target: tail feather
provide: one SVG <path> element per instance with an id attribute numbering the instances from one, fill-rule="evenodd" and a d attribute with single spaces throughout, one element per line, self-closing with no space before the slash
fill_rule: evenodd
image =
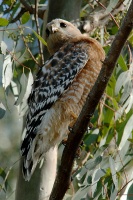
<path id="1" fill-rule="evenodd" d="M 35 169 L 38 162 L 37 160 L 34 160 L 34 163 L 32 158 L 28 160 L 27 161 L 27 157 L 24 157 L 22 169 L 23 175 L 25 180 L 28 181 L 29 181 Z"/>
<path id="2" fill-rule="evenodd" d="M 31 141 L 33 142 L 29 145 L 28 143 L 28 149 L 27 146 L 22 146 L 24 147 L 20 150 L 24 150 L 22 152 L 22 156 L 24 157 L 23 161 L 23 165 L 22 170 L 24 178 L 27 181 L 29 181 L 36 167 L 38 162 L 42 159 L 45 153 L 50 149 L 50 145 L 46 145 L 48 144 L 47 139 L 47 137 L 45 137 L 41 134 L 39 134 Z M 30 149 L 29 147 L 30 145 Z"/>

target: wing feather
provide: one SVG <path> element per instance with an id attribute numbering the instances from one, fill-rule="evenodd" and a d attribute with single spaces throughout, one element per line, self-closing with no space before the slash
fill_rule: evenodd
<path id="1" fill-rule="evenodd" d="M 69 86 L 73 81 L 78 73 L 80 72 L 87 62 L 89 58 L 88 51 L 88 47 L 85 42 L 81 41 L 82 42 L 75 43 L 71 43 L 64 46 L 49 59 L 45 64 L 39 71 L 36 76 L 31 93 L 28 99 L 29 111 L 27 116 L 26 127 L 27 132 L 24 140 L 21 147 L 22 155 L 26 155 L 30 148 L 30 145 L 36 134 L 42 119 L 45 114 L 51 107 L 56 100 L 66 91 Z"/>

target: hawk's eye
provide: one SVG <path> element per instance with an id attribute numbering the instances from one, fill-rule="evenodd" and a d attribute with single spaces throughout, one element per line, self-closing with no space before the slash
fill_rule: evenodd
<path id="1" fill-rule="evenodd" d="M 61 22 L 60 25 L 60 27 L 65 28 L 67 25 L 63 22 Z"/>
<path id="2" fill-rule="evenodd" d="M 50 32 L 47 28 L 46 30 L 46 36 L 49 37 L 50 33 Z"/>

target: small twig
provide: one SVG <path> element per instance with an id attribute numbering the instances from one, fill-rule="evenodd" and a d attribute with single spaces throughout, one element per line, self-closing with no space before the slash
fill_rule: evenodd
<path id="1" fill-rule="evenodd" d="M 111 12 L 109 12 L 109 14 L 119 29 L 119 25 L 115 19 Z M 106 10 L 106 7 L 100 2 L 96 0 L 95 1 Z"/>
<path id="2" fill-rule="evenodd" d="M 41 65 L 39 64 L 34 56 L 31 51 L 27 43 L 23 34 L 22 32 L 21 36 L 22 34 L 22 38 L 26 47 L 27 50 L 34 61 L 39 67 Z M 20 26 L 17 27 L 21 30 L 19 31 L 22 31 Z"/>
<path id="3" fill-rule="evenodd" d="M 4 13 L 4 14 L 8 14 L 12 9 L 15 3 L 15 1 L 11 2 L 11 3 L 10 7 L 5 10 Z"/>
<path id="4" fill-rule="evenodd" d="M 35 9 L 31 6 L 24 0 L 20 0 L 20 1 L 24 7 L 26 11 L 29 11 L 31 15 L 32 14 L 35 14 Z M 38 17 L 42 19 L 44 18 L 44 14 L 47 8 L 46 4 L 43 8 L 45 10 L 40 10 L 42 9 L 38 10 Z"/>
<path id="5" fill-rule="evenodd" d="M 37 32 L 40 37 L 40 31 L 38 17 L 38 0 L 35 0 L 35 19 L 37 31 Z M 38 39 L 39 49 L 41 58 L 41 62 L 40 62 L 42 66 L 44 63 L 44 61 L 43 50 L 41 41 Z"/>
<path id="6" fill-rule="evenodd" d="M 102 179 L 102 184 L 104 191 L 106 195 L 107 200 L 110 200 L 110 198 L 109 198 L 107 189 L 104 184 L 104 181 Z"/>
<path id="7" fill-rule="evenodd" d="M 115 120 L 114 127 L 114 137 L 115 143 L 115 147 L 117 150 L 118 155 L 122 166 L 123 168 L 124 175 L 125 175 L 126 182 L 127 184 L 128 180 L 124 166 L 123 162 L 120 155 L 119 150 L 117 146 L 116 132 L 116 125 L 115 114 L 114 116 L 114 122 Z"/>
<path id="8" fill-rule="evenodd" d="M 18 59 L 13 55 L 15 54 L 11 53 L 7 48 L 6 50 L 12 57 L 17 63 L 25 68 L 27 68 L 29 70 L 31 69 L 29 68 L 18 61 Z"/>
<path id="9" fill-rule="evenodd" d="M 129 45 L 127 46 L 129 53 L 129 63 L 130 65 L 133 61 L 133 58 L 131 49 Z"/>
<path id="10" fill-rule="evenodd" d="M 13 23 L 19 20 L 20 20 L 21 16 L 26 12 L 26 9 L 25 8 L 21 8 L 20 12 L 18 13 L 16 17 L 11 20 L 10 23 Z"/>
<path id="11" fill-rule="evenodd" d="M 27 3 L 28 1 L 27 2 L 24 0 L 20 0 L 20 1 L 25 8 L 27 10 L 31 13 L 33 13 L 33 7 L 31 6 Z"/>
<path id="12" fill-rule="evenodd" d="M 14 30 L 17 30 L 19 28 L 8 28 L 10 29 L 6 28 L 4 29 L 0 29 L 0 33 L 2 31 Z"/>
<path id="13" fill-rule="evenodd" d="M 8 177 L 11 170 L 15 164 L 19 161 L 20 161 L 20 158 L 11 165 L 13 166 L 10 166 L 8 170 L 4 180 L 1 186 L 1 191 L 3 189 L 6 181 Z"/>
<path id="14" fill-rule="evenodd" d="M 133 181 L 133 179 L 129 180 L 118 192 L 117 194 L 118 196 L 120 192 L 132 181 Z"/>
<path id="15" fill-rule="evenodd" d="M 32 53 L 29 47 L 28 46 L 27 42 L 25 41 L 25 37 L 22 35 L 23 40 L 27 50 L 34 61 L 39 67 L 40 65 L 37 61 L 33 54 Z"/>

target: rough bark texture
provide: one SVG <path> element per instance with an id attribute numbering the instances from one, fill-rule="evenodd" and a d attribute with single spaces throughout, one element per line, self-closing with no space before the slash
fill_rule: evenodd
<path id="1" fill-rule="evenodd" d="M 116 62 L 125 43 L 132 29 L 133 25 L 133 1 L 132 1 L 129 9 L 120 29 L 117 34 L 112 44 L 109 52 L 103 64 L 103 66 L 99 76 L 93 88 L 89 94 L 87 98 L 87 100 L 77 121 L 73 128 L 71 133 L 69 135 L 68 141 L 63 153 L 61 163 L 55 182 L 52 193 L 51 192 L 50 200 L 62 200 L 69 186 L 71 173 L 76 152 L 86 130 L 91 117 L 92 116 L 99 101 L 105 89 L 111 75 L 114 69 Z"/>

